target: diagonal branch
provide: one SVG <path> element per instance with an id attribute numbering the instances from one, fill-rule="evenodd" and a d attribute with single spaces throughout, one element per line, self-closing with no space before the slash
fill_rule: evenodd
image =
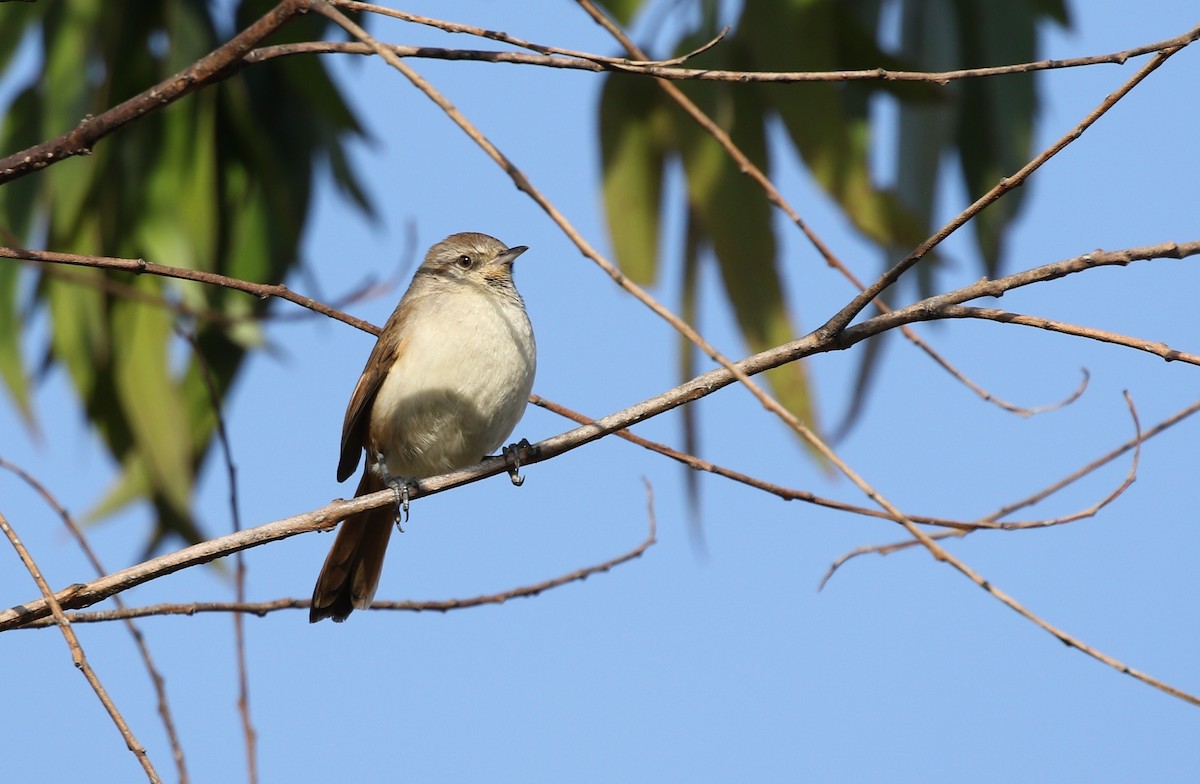
<path id="1" fill-rule="evenodd" d="M 1200 400 L 1172 415 L 1144 432 L 1138 431 L 1134 437 L 1120 446 L 1063 478 L 1027 497 L 998 509 L 973 524 L 973 530 L 1020 530 L 1064 524 L 1091 516 L 1113 501 L 1131 485 L 1135 477 L 1141 445 L 1182 420 L 1200 411 Z M 1086 509 L 1053 520 L 996 522 L 1017 510 L 1038 503 L 1131 450 L 1135 452 L 1130 468 L 1120 485 L 1097 503 Z M 818 590 L 822 590 L 838 569 L 853 558 L 871 553 L 884 556 L 915 546 L 920 542 L 908 539 L 887 544 L 862 546 L 845 553 L 834 560 L 819 583 Z M 934 534 L 933 538 L 944 539 L 953 536 L 961 537 L 974 531 L 960 529 Z M 1136 416 L 1134 422 L 1137 428 Z"/>
<path id="2" fill-rule="evenodd" d="M 651 60 L 640 54 L 636 59 L 613 57 L 539 44 L 498 31 L 426 17 L 374 4 L 344 0 L 332 0 L 333 5 L 353 11 L 378 14 L 455 33 L 467 34 L 530 50 L 536 54 L 487 50 L 453 49 L 391 44 L 392 52 L 402 57 L 519 64 L 594 72 L 621 72 L 677 81 L 710 81 L 776 83 L 849 82 L 855 81 L 920 82 L 945 85 L 958 80 L 1109 64 L 1123 65 L 1130 59 L 1189 44 L 1200 38 L 1200 27 L 1178 36 L 1112 53 L 935 72 L 890 70 L 881 68 L 822 71 L 746 71 L 679 67 L 682 63 L 723 42 L 727 31 L 693 51 L 667 60 Z M 248 54 L 244 61 L 254 63 L 289 55 L 336 53 L 360 55 L 374 54 L 373 49 L 364 43 L 319 41 L 261 47 Z"/>
<path id="3" fill-rule="evenodd" d="M 1186 243 L 1167 243 L 1115 252 L 1098 251 L 991 281 L 987 280 L 872 318 L 835 336 L 810 335 L 750 357 L 734 365 L 710 371 L 668 391 L 603 418 L 533 445 L 523 460 L 527 465 L 546 460 L 676 407 L 708 395 L 738 380 L 813 353 L 840 350 L 903 324 L 937 318 L 936 309 L 983 296 L 997 296 L 1008 290 L 1109 265 L 1126 265 L 1134 261 L 1161 258 L 1180 258 L 1200 254 L 1200 240 Z M 84 585 L 76 585 L 52 597 L 65 609 L 85 607 L 151 579 L 258 545 L 315 530 L 329 530 L 349 514 L 394 503 L 394 493 L 387 490 L 347 501 L 339 501 L 317 510 L 202 543 L 140 564 Z M 843 467 L 861 488 L 928 549 L 1015 611 L 1064 642 L 1093 657 L 1185 701 L 1200 705 L 1200 700 L 1146 674 L 1134 670 L 1044 621 L 945 551 L 847 467 Z M 506 460 L 496 457 L 454 473 L 425 480 L 409 494 L 413 499 L 507 471 Z M 50 615 L 50 600 L 42 598 L 0 613 L 0 632 Z"/>
<path id="4" fill-rule="evenodd" d="M 700 127 L 714 139 L 738 166 L 738 170 L 748 177 L 762 189 L 769 203 L 779 208 L 806 238 L 829 267 L 837 271 L 860 292 L 865 290 L 865 286 L 854 273 L 813 230 L 766 174 L 738 146 L 724 129 L 673 83 L 660 79 L 657 84 L 671 100 Z M 1023 408 L 1001 399 L 981 387 L 960 371 L 910 328 L 901 326 L 902 335 L 973 392 L 983 399 L 1005 410 L 1025 416 L 1037 413 L 1037 409 Z M 587 14 L 608 32 L 632 55 L 645 59 L 645 53 L 616 25 L 589 0 L 580 0 L 580 5 Z M 892 308 L 881 297 L 875 297 L 873 304 L 882 312 L 889 312 Z M 1043 407 L 1051 409 L 1067 405 L 1076 398 L 1078 393 L 1055 405 Z"/>
<path id="5" fill-rule="evenodd" d="M 820 328 L 824 331 L 840 332 L 880 294 L 944 240 L 989 206 L 1011 190 L 1022 185 L 1039 168 L 1077 139 L 1142 81 L 1175 54 L 1194 41 L 1196 37 L 1190 37 L 1186 41 L 1163 50 L 1115 91 L 1111 93 L 1091 112 L 1072 129 L 1012 175 L 1002 178 L 996 185 L 885 273 Z"/>
<path id="6" fill-rule="evenodd" d="M 136 756 L 151 784 L 160 784 L 161 780 L 147 754 L 144 746 L 139 742 L 87 660 L 77 636 L 37 565 L 4 515 L 0 512 L 0 531 L 7 537 L 42 593 L 49 612 L 66 640 L 74 665 L 85 677 L 125 741 L 128 748 Z"/>
<path id="7" fill-rule="evenodd" d="M 369 609 L 381 611 L 444 612 L 488 605 L 499 605 L 516 598 L 529 598 L 573 582 L 583 581 L 594 575 L 607 572 L 641 556 L 657 542 L 652 490 L 647 486 L 647 496 L 649 527 L 647 538 L 627 552 L 603 562 L 576 570 L 535 584 L 514 588 L 503 592 L 461 599 L 417 601 L 374 601 Z M 290 598 L 261 602 L 200 602 L 177 604 L 164 604 L 82 613 L 67 613 L 66 618 L 73 623 L 97 623 L 123 619 L 176 615 L 191 616 L 202 613 L 227 612 L 264 616 L 272 612 L 289 609 L 309 609 L 311 600 Z M 14 627 L 24 629 L 43 628 L 54 624 L 53 619 L 44 618 Z"/>
<path id="8" fill-rule="evenodd" d="M 180 782 L 184 784 L 189 780 L 184 753 L 169 703 L 164 678 L 154 661 L 148 644 L 142 631 L 131 619 L 126 619 L 125 625 L 145 665 L 156 695 L 158 712 L 162 720 L 175 763 Z M 40 495 L 61 519 L 98 575 L 102 576 L 107 572 L 98 557 L 72 516 L 46 486 L 22 468 L 0 457 L 0 468 L 10 471 Z M 126 609 L 120 597 L 113 597 L 119 611 Z M 58 623 L 54 618 L 47 618 L 46 625 Z M 74 623 L 74 618 L 68 615 L 67 620 Z"/>
<path id="9" fill-rule="evenodd" d="M 0 185 L 46 167 L 65 158 L 89 154 L 96 143 L 121 127 L 208 85 L 229 77 L 239 68 L 243 57 L 262 41 L 308 7 L 313 0 L 282 0 L 277 6 L 226 43 L 181 71 L 137 95 L 98 115 L 85 117 L 75 128 L 58 137 L 0 159 Z"/>
<path id="10" fill-rule="evenodd" d="M 0 258 L 6 258 L 65 265 L 110 269 L 139 274 L 149 274 L 213 285 L 240 291 L 264 299 L 273 297 L 285 300 L 367 332 L 378 334 L 379 330 L 367 322 L 311 298 L 297 294 L 284 285 L 256 283 L 200 270 L 165 265 L 138 259 L 115 258 L 36 250 L 14 247 L 0 247 Z"/>
<path id="11" fill-rule="evenodd" d="M 1041 317 L 1026 315 L 997 309 L 950 305 L 938 310 L 941 318 L 956 318 L 973 319 L 1021 325 L 1131 348 L 1158 356 L 1167 361 L 1179 361 L 1200 366 L 1200 355 L 1174 349 L 1161 341 L 1152 341 L 1103 330 Z"/>

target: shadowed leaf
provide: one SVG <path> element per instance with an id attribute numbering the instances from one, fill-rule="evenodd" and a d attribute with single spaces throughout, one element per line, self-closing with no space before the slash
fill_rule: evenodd
<path id="1" fill-rule="evenodd" d="M 665 163 L 664 128 L 667 121 L 661 101 L 661 90 L 650 80 L 629 77 L 605 80 L 599 111 L 604 206 L 616 258 L 623 271 L 639 284 L 647 285 L 655 282 L 659 247 L 660 206 Z"/>
<path id="2" fill-rule="evenodd" d="M 298 262 L 298 243 L 308 209 L 316 159 L 329 158 L 340 186 L 364 209 L 370 206 L 349 165 L 341 144 L 361 131 L 319 58 L 291 58 L 251 68 L 126 126 L 97 145 L 92 155 L 70 159 L 0 189 L 0 214 L 24 237 L 41 224 L 46 229 L 29 240 L 59 251 L 141 258 L 258 281 L 277 282 Z M 158 304 L 127 300 L 86 282 L 111 275 L 161 301 L 178 301 L 215 318 L 198 320 L 191 328 L 220 396 L 230 387 L 248 350 L 263 343 L 255 318 L 266 303 L 236 292 L 163 279 L 79 269 L 78 281 L 39 276 L 34 307 L 49 307 L 51 328 L 48 362 L 64 365 L 92 423 L 121 468 L 121 475 L 94 510 L 102 515 L 140 499 L 150 502 L 158 519 L 148 548 L 175 536 L 194 542 L 202 537 L 190 509 L 195 474 L 210 449 L 216 418 L 196 355 L 172 372 L 179 346 L 175 311 Z M 5 146 L 19 149 L 68 130 L 89 113 L 98 113 L 164 79 L 217 46 L 214 5 L 184 0 L 148 4 L 136 14 L 114 14 L 101 0 L 81 0 L 60 6 L 41 23 L 42 66 L 4 117 Z M 311 13 L 286 26 L 272 42 L 321 39 L 330 23 Z M 267 0 L 250 0 L 235 5 L 243 26 L 275 5 Z M 9 56 L 14 36 L 0 32 L 0 59 Z"/>

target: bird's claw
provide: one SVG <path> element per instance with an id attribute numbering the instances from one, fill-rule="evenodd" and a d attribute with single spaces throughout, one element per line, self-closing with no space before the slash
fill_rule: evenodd
<path id="1" fill-rule="evenodd" d="M 520 475 L 521 455 L 523 450 L 531 450 L 532 446 L 528 440 L 523 438 L 517 443 L 508 445 L 502 448 L 502 456 L 504 457 L 510 478 L 514 486 L 521 486 L 525 479 Z"/>
<path id="2" fill-rule="evenodd" d="M 403 532 L 402 524 L 408 521 L 410 504 L 409 485 L 417 486 L 416 480 L 406 477 L 391 476 L 386 478 L 385 483 L 395 494 L 397 507 L 394 521 L 398 531 Z"/>

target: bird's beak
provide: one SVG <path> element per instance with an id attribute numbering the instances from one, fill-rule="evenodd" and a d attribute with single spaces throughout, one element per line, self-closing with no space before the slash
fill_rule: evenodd
<path id="1" fill-rule="evenodd" d="M 511 266 L 518 256 L 528 250 L 528 246 L 516 246 L 505 251 L 496 258 L 496 263 L 503 264 Z"/>

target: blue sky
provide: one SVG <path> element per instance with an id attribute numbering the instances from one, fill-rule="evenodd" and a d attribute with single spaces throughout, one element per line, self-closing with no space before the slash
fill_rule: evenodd
<path id="1" fill-rule="evenodd" d="M 898 528 L 768 496 L 714 477 L 701 478 L 704 553 L 692 544 L 681 468 L 624 442 L 609 438 L 529 469 L 519 491 L 501 477 L 416 502 L 405 534 L 393 538 L 378 599 L 459 599 L 536 582 L 613 557 L 642 541 L 648 526 L 643 478 L 653 484 L 660 542 L 638 561 L 536 598 L 444 614 L 356 613 L 348 623 L 310 626 L 300 610 L 247 619 L 251 698 L 262 780 L 461 781 L 1191 781 L 1200 762 L 1200 712 L 1063 646 L 921 551 L 852 560 L 820 594 L 815 587 L 830 562 L 850 548 L 902 539 Z M 287 282 L 300 291 L 329 298 L 401 266 L 410 224 L 422 249 L 453 231 L 478 230 L 530 248 L 516 271 L 540 343 L 536 393 L 598 417 L 675 386 L 676 341 L 670 328 L 615 287 L 427 100 L 378 60 L 331 60 L 377 143 L 354 150 L 383 219 L 368 226 L 328 187 L 320 189 L 304 247 L 310 275 Z M 1035 491 L 1131 437 L 1122 391 L 1130 391 L 1145 427 L 1195 401 L 1197 368 L 1122 349 L 1012 326 L 963 322 L 919 327 L 920 334 L 993 394 L 1032 407 L 1065 397 L 1086 366 L 1093 378 L 1086 396 L 1065 410 L 1023 420 L 982 403 L 906 343 L 889 346 L 867 414 L 838 452 L 892 501 L 908 512 L 972 518 Z M 1198 694 L 1196 593 L 1195 424 L 1189 420 L 1146 445 L 1136 484 L 1097 518 L 1050 530 L 974 536 L 949 548 L 1035 612 L 1112 656 Z M 1196 86 L 1200 50 L 1181 52 L 1031 180 L 1006 265 L 1010 272 L 1090 251 L 1198 239 Z M 278 520 L 353 491 L 333 481 L 342 413 L 372 340 L 340 324 L 313 319 L 272 322 L 267 333 L 275 351 L 252 359 L 227 409 L 246 525 Z M 595 245 L 605 250 L 594 113 L 601 81 L 590 74 L 419 60 L 413 65 L 470 116 Z M 53 630 L 0 635 L 6 781 L 136 781 L 142 775 Z M 151 618 L 141 624 L 164 676 L 194 782 L 245 778 L 229 617 Z M 1101 270 L 1009 294 L 997 306 L 1196 348 L 1198 271 L 1188 259 Z M 0 455 L 39 476 L 74 513 L 89 509 L 114 474 L 56 371 L 38 391 L 39 442 L 0 406 Z M 744 391 L 733 386 L 698 403 L 704 457 L 771 481 L 862 504 L 852 485 L 817 471 L 789 434 Z M 1073 3 L 1074 30 L 1045 33 L 1046 56 L 1069 57 L 1124 49 L 1184 33 L 1197 22 L 1182 2 L 1151 0 L 1131 6 Z M 175 776 L 148 679 L 124 628 L 105 624 L 78 630 L 89 659 L 167 780 Z M 467 2 L 410 8 L 572 48 L 613 52 L 604 34 L 569 3 L 545 8 L 535 19 L 496 3 Z M 50 509 L 12 476 L 0 474 L 0 506 L 57 588 L 92 576 Z M 1046 73 L 1037 149 L 1057 139 L 1146 61 Z M 248 552 L 250 598 L 307 597 L 332 537 L 313 533 Z M 780 147 L 778 184 L 819 234 L 865 278 L 880 260 Z M 789 298 L 805 330 L 819 324 L 853 293 L 781 222 Z M 133 604 L 231 599 L 229 574 L 199 567 L 128 592 Z M 110 570 L 135 563 L 152 520 L 139 508 L 89 530 Z M 856 362 L 850 355 L 817 357 L 808 365 L 830 419 L 842 413 Z M 1129 464 L 1119 461 L 1032 511 L 1048 518 L 1092 504 L 1118 484 Z M 709 269 L 701 331 L 731 357 L 745 354 Z M 214 535 L 230 528 L 224 470 L 214 462 L 204 472 L 197 508 Z M 34 598 L 37 590 L 11 554 L 0 571 L 4 607 Z M 947 242 L 950 288 L 979 276 L 965 234 Z M 571 428 L 566 421 L 531 408 L 514 436 L 538 440 Z M 374 25 L 382 40 L 439 45 L 447 39 L 400 25 Z M 666 415 L 637 428 L 646 437 L 681 444 L 680 416 Z M 381 325 L 399 292 L 354 306 L 353 313 Z M 953 180 L 940 203 L 946 219 L 970 202 Z M 673 289 L 654 291 L 677 308 Z"/>

